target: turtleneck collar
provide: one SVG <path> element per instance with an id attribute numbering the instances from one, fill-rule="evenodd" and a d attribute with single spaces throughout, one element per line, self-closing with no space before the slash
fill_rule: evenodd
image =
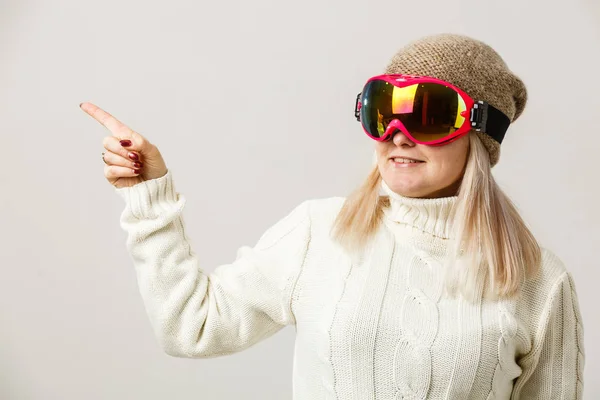
<path id="1" fill-rule="evenodd" d="M 413 227 L 430 234 L 446 239 L 452 238 L 452 221 L 450 213 L 458 198 L 457 196 L 437 198 L 412 198 L 403 196 L 396 193 L 382 180 L 381 185 L 380 195 L 389 197 L 390 201 L 390 206 L 384 209 L 385 216 L 391 221 Z"/>

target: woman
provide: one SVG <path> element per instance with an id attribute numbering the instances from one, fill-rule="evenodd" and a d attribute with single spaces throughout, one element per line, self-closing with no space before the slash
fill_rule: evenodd
<path id="1" fill-rule="evenodd" d="M 559 259 L 550 251 L 541 249 L 516 210 L 491 176 L 491 168 L 498 162 L 500 145 L 509 125 L 523 113 L 527 98 L 526 87 L 492 48 L 477 40 L 462 35 L 438 34 L 414 41 L 395 54 L 383 75 L 369 79 L 357 99 L 355 114 L 366 134 L 376 141 L 376 163 L 364 185 L 349 197 L 305 201 L 267 231 L 254 247 L 241 247 L 233 263 L 219 266 L 211 275 L 204 274 L 186 236 L 181 214 L 186 199 L 175 191 L 173 178 L 155 145 L 92 104 L 85 103 L 82 108 L 114 133 L 104 140 L 105 176 L 127 203 L 120 222 L 128 234 L 127 244 L 136 268 L 140 290 L 156 335 L 167 354 L 183 357 L 213 357 L 240 351 L 270 336 L 288 324 L 295 324 L 297 330 L 294 366 L 294 399 L 550 399 L 582 399 L 584 354 L 582 325 L 573 279 Z"/>

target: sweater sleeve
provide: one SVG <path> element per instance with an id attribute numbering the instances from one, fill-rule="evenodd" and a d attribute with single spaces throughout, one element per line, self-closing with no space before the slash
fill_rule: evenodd
<path id="1" fill-rule="evenodd" d="M 544 309 L 539 327 L 539 331 L 533 343 L 533 349 L 519 363 L 522 368 L 522 375 L 516 379 L 511 399 L 515 400 L 524 399 L 539 400 L 543 399 L 558 398 L 568 400 L 581 400 L 583 395 L 583 374 L 584 364 L 583 327 L 575 286 L 571 274 L 565 271 L 561 275 L 557 282 L 552 288 L 548 302 Z"/>
<path id="2" fill-rule="evenodd" d="M 165 176 L 116 190 L 127 202 L 121 217 L 121 227 L 127 232 L 127 247 L 135 268 L 140 293 L 157 340 L 167 354 L 179 357 L 207 358 L 233 353 L 247 348 L 295 321 L 291 306 L 292 294 L 303 264 L 310 237 L 309 201 L 305 201 L 266 231 L 254 247 L 244 246 L 239 248 L 235 262 L 218 266 L 209 275 L 199 267 L 199 261 L 186 234 L 182 212 L 186 201 L 184 196 L 176 192 L 170 169 Z"/>

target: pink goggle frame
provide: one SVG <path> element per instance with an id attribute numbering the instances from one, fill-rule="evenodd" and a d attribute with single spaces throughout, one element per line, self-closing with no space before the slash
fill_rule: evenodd
<path id="1" fill-rule="evenodd" d="M 501 143 L 510 122 L 508 117 L 485 101 L 474 101 L 465 91 L 450 83 L 433 77 L 402 74 L 385 74 L 372 77 L 366 83 L 362 92 L 357 95 L 355 107 L 355 116 L 369 137 L 377 141 L 385 141 L 390 139 L 397 130 L 402 132 L 415 143 L 436 146 L 448 144 L 466 134 L 471 130 L 480 131 L 486 133 L 497 141 Z M 399 119 L 393 119 L 387 126 L 383 135 L 379 136 L 371 134 L 360 119 L 363 102 L 361 96 L 370 83 L 377 80 L 387 82 L 400 88 L 421 83 L 430 83 L 442 85 L 455 91 L 461 98 L 466 108 L 459 115 L 465 119 L 461 126 L 453 132 L 441 138 L 433 140 L 420 140 L 413 135 Z"/>

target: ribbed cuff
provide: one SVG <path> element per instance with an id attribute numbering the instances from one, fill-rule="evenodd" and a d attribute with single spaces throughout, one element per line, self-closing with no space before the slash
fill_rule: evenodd
<path id="1" fill-rule="evenodd" d="M 134 216 L 140 219 L 149 218 L 154 218 L 159 215 L 162 211 L 173 206 L 180 200 L 175 188 L 171 171 L 169 169 L 164 176 L 154 179 L 141 182 L 133 186 L 115 189 L 117 193 L 123 197 Z"/>

